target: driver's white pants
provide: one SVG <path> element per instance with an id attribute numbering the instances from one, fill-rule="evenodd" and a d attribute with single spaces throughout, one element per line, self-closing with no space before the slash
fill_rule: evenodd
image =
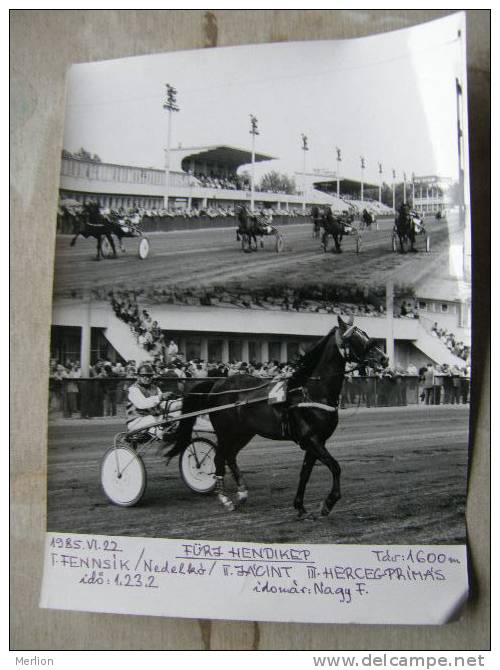
<path id="1" fill-rule="evenodd" d="M 131 420 L 127 425 L 127 432 L 142 428 L 146 428 L 162 420 L 162 416 L 144 415 Z M 175 400 L 170 400 L 166 403 L 167 409 L 167 413 L 166 418 L 171 419 L 177 418 L 181 415 L 182 407 L 182 399 L 173 399 Z M 157 426 L 148 431 L 155 437 L 162 438 L 165 428 L 171 432 L 173 432 L 177 427 L 177 423 L 171 423 L 166 426 Z M 165 409 L 165 403 L 162 401 L 161 407 Z"/>
<path id="2" fill-rule="evenodd" d="M 141 428 L 146 428 L 152 426 L 162 418 L 158 416 L 146 415 L 135 418 L 127 424 L 127 433 Z M 157 426 L 150 429 L 149 433 L 154 436 L 161 439 L 163 430 L 161 426 Z"/>

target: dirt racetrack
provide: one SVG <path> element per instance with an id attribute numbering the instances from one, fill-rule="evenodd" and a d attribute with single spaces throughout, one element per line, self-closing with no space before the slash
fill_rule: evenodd
<path id="1" fill-rule="evenodd" d="M 111 444 L 113 434 L 123 429 L 123 422 L 112 419 L 60 420 L 49 428 L 48 470 L 48 531 L 94 534 L 267 542 L 407 544 L 462 543 L 465 539 L 465 511 L 468 452 L 468 406 L 441 406 L 346 410 L 341 412 L 339 427 L 327 446 L 342 466 L 342 497 L 328 518 L 297 520 L 292 504 L 302 461 L 302 451 L 293 443 L 254 438 L 240 454 L 239 463 L 248 483 L 249 499 L 245 506 L 234 512 L 226 512 L 213 495 L 203 496 L 191 492 L 183 483 L 175 460 L 167 469 L 159 457 L 151 453 L 145 456 L 148 481 L 143 500 L 136 507 L 122 508 L 110 504 L 100 489 L 100 459 Z M 330 475 L 323 465 L 314 469 L 306 494 L 305 503 L 309 511 L 317 511 L 331 484 Z"/>
<path id="2" fill-rule="evenodd" d="M 416 237 L 419 253 L 402 255 L 391 250 L 393 220 L 380 221 L 379 230 L 364 231 L 361 252 L 356 254 L 353 236 L 343 237 L 343 254 L 323 253 L 318 239 L 312 239 L 312 223 L 291 224 L 280 227 L 285 241 L 284 251 L 279 255 L 274 252 L 274 239 L 265 239 L 265 248 L 245 255 L 236 241 L 234 228 L 203 229 L 149 234 L 151 248 L 150 255 L 143 261 L 137 257 L 137 239 L 124 240 L 127 251 L 124 255 L 119 250 L 117 259 L 94 260 L 95 240 L 79 238 L 75 246 L 70 248 L 70 235 L 57 236 L 54 285 L 56 295 L 70 291 L 102 287 L 130 287 L 139 288 L 177 286 L 181 287 L 204 286 L 217 284 L 229 287 L 232 282 L 243 282 L 246 287 L 258 288 L 280 283 L 293 287 L 302 286 L 305 282 L 363 283 L 384 285 L 390 277 L 396 282 L 416 284 L 442 265 L 451 238 L 457 231 L 456 215 L 450 214 L 448 221 L 437 221 L 430 216 L 425 223 L 431 239 L 431 252 L 426 254 L 423 236 Z"/>

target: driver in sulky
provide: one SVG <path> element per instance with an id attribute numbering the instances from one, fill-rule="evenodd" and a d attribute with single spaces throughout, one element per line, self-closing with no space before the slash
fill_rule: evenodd
<path id="1" fill-rule="evenodd" d="M 126 409 L 127 432 L 142 428 L 146 428 L 159 422 L 167 409 L 170 417 L 180 416 L 182 401 L 174 398 L 173 392 L 162 392 L 160 388 L 153 383 L 153 378 L 155 374 L 153 367 L 147 363 L 139 365 L 137 381 L 128 388 L 128 399 Z M 165 427 L 159 426 L 151 429 L 151 433 L 156 437 L 165 439 L 176 430 L 177 424 L 173 423 Z"/>

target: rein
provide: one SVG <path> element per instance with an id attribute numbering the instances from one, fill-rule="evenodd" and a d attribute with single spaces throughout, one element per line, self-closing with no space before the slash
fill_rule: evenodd
<path id="1" fill-rule="evenodd" d="M 254 387 L 247 388 L 241 389 L 237 389 L 215 392 L 189 392 L 183 395 L 184 397 L 189 396 L 214 396 L 219 395 L 234 394 L 248 392 L 262 389 L 271 384 L 274 380 L 269 381 Z"/>

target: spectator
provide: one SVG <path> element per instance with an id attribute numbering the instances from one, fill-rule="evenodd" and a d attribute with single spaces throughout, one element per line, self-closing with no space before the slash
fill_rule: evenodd
<path id="1" fill-rule="evenodd" d="M 425 405 L 434 404 L 434 369 L 432 363 L 428 363 L 423 374 L 423 385 L 425 396 Z"/>

